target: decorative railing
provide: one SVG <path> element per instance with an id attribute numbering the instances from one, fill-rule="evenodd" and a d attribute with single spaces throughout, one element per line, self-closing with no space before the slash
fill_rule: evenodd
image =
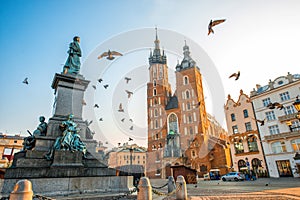
<path id="1" fill-rule="evenodd" d="M 277 117 L 279 118 L 277 119 L 281 122 L 292 120 L 297 118 L 297 114 L 299 113 L 294 113 L 290 114 Z"/>
<path id="2" fill-rule="evenodd" d="M 296 136 L 300 136 L 300 130 L 297 131 L 287 132 L 271 135 L 265 136 L 264 135 L 264 140 L 268 140 L 283 139 L 288 138 Z"/>

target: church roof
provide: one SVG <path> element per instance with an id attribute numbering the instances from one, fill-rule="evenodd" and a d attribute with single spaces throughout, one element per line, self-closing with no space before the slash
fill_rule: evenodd
<path id="1" fill-rule="evenodd" d="M 168 110 L 176 108 L 178 108 L 178 100 L 177 95 L 176 97 L 175 95 L 171 97 L 168 103 L 169 104 L 167 104 L 165 109 Z"/>
<path id="2" fill-rule="evenodd" d="M 176 71 L 180 71 L 188 68 L 198 67 L 196 65 L 196 62 L 191 58 L 190 54 L 189 47 L 186 43 L 185 41 L 185 46 L 183 47 L 183 51 L 184 57 L 180 65 L 179 62 L 176 67 Z"/>

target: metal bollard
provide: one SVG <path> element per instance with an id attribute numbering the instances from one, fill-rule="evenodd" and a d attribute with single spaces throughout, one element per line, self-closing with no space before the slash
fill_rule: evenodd
<path id="1" fill-rule="evenodd" d="M 137 196 L 137 200 L 152 200 L 152 187 L 148 178 L 146 177 L 142 177 L 139 182 L 138 187 L 139 190 Z"/>
<path id="2" fill-rule="evenodd" d="M 168 193 L 170 193 L 174 191 L 175 189 L 176 191 L 176 186 L 175 181 L 173 176 L 169 176 L 168 179 Z"/>
<path id="3" fill-rule="evenodd" d="M 11 192 L 9 200 L 32 200 L 33 198 L 32 184 L 29 180 L 25 179 L 24 180 L 20 180 L 16 183 L 12 192 Z"/>
<path id="4" fill-rule="evenodd" d="M 180 176 L 177 176 L 176 186 L 177 186 L 176 196 L 176 200 L 186 200 L 188 199 L 187 195 L 187 191 L 186 184 L 184 177 L 182 175 L 178 175 Z"/>

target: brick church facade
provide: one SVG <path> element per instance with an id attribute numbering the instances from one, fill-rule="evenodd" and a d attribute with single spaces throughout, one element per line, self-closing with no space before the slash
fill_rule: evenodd
<path id="1" fill-rule="evenodd" d="M 171 166 L 178 165 L 183 165 L 197 170 L 199 175 L 201 176 L 213 168 L 219 168 L 222 174 L 226 173 L 231 165 L 229 147 L 226 142 L 226 134 L 224 130 L 217 134 L 223 138 L 212 136 L 208 130 L 212 128 L 206 112 L 203 90 L 202 80 L 202 76 L 199 69 L 190 54 L 189 47 L 186 43 L 183 48 L 183 60 L 176 67 L 176 91 L 172 93 L 168 77 L 167 57 L 164 51 L 160 49 L 160 42 L 156 31 L 155 48 L 150 52 L 149 61 L 149 74 L 150 78 L 147 84 L 148 133 L 147 176 L 151 178 L 166 178 L 172 174 Z"/>

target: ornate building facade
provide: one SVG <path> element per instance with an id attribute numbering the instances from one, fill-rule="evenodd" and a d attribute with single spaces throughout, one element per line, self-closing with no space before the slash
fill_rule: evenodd
<path id="1" fill-rule="evenodd" d="M 237 102 L 232 99 L 230 94 L 224 107 L 225 114 L 228 130 L 233 166 L 232 166 L 235 171 L 248 171 L 252 170 L 259 176 L 267 176 L 267 169 L 260 138 L 255 118 L 253 107 L 250 99 L 247 95 L 243 93 L 243 90 L 240 90 L 240 95 Z"/>
<path id="2" fill-rule="evenodd" d="M 269 80 L 268 84 L 264 86 L 256 85 L 256 89 L 251 90 L 250 96 L 253 106 L 255 112 L 256 118 L 261 120 L 265 119 L 265 123 L 264 126 L 258 126 L 269 172 L 270 177 L 300 177 L 300 164 L 298 158 L 300 151 L 300 124 L 299 119 L 297 119 L 298 114 L 296 109 L 294 108 L 293 104 L 300 93 L 300 74 L 291 74 L 289 73 L 285 76 L 280 76 L 273 80 Z M 270 103 L 275 104 L 279 106 L 270 106 Z"/>
<path id="3" fill-rule="evenodd" d="M 206 167 L 206 172 L 210 169 L 211 165 L 206 165 L 209 160 L 209 154 L 208 143 L 211 138 L 217 138 L 209 133 L 210 123 L 206 111 L 203 91 L 202 78 L 199 67 L 195 64 L 197 63 L 191 58 L 189 47 L 186 43 L 183 48 L 183 58 L 181 62 L 177 64 L 175 73 L 176 77 L 176 91 L 172 93 L 170 84 L 168 80 L 168 74 L 167 57 L 164 52 L 160 48 L 160 42 L 156 31 L 156 38 L 154 42 L 155 46 L 154 50 L 150 52 L 149 61 L 149 81 L 147 84 L 147 98 L 148 120 L 148 152 L 147 176 L 151 178 L 166 178 L 172 174 L 171 169 L 171 165 L 184 165 L 199 170 L 204 163 Z M 200 148 L 192 154 L 190 149 L 196 138 Z M 214 146 L 223 150 L 224 153 L 219 156 L 225 156 L 224 146 L 214 141 Z M 203 163 L 198 157 L 207 158 Z M 227 166 L 226 162 L 221 166 Z M 226 147 L 226 142 L 222 142 L 224 143 Z"/>

